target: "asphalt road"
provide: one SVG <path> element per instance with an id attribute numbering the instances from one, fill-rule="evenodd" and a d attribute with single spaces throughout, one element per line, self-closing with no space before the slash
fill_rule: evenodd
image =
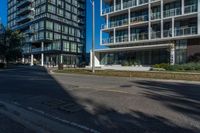
<path id="1" fill-rule="evenodd" d="M 81 75 L 63 74 L 57 74 L 49 75 L 45 69 L 37 67 L 18 67 L 4 71 L 0 70 L 0 100 L 11 102 L 16 101 L 25 106 L 29 106 L 49 113 L 54 116 L 80 124 L 91 128 L 103 133 L 185 133 L 200 133 L 200 83 L 186 83 L 149 80 L 142 80 L 131 78 L 123 78 L 105 77 Z"/>

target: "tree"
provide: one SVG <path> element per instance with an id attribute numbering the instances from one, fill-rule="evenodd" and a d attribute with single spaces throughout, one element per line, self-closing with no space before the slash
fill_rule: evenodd
<path id="1" fill-rule="evenodd" d="M 11 61 L 15 61 L 20 58 L 21 58 L 22 54 L 22 40 L 23 38 L 19 31 L 13 31 L 9 29 L 6 29 L 4 33 L 3 33 L 1 38 L 2 38 L 0 42 L 1 47 L 0 48 L 0 52 L 2 57 L 6 63 L 10 62 Z"/>

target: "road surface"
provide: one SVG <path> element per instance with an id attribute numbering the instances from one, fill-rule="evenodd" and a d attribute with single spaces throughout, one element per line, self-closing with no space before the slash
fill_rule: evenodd
<path id="1" fill-rule="evenodd" d="M 37 67 L 17 67 L 9 70 L 0 71 L 0 100 L 12 103 L 13 102 L 17 102 L 26 107 L 31 107 L 45 112 L 53 116 L 76 123 L 83 126 L 88 127 L 102 133 L 108 133 L 112 132 L 117 133 L 200 133 L 200 83 L 186 83 L 138 79 L 130 78 L 103 77 L 99 76 L 76 75 L 70 74 L 54 74 L 50 75 L 45 69 Z"/>

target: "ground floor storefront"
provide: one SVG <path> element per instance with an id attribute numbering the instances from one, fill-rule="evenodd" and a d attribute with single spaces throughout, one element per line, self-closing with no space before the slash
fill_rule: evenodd
<path id="1" fill-rule="evenodd" d="M 138 65 L 143 66 L 151 66 L 156 64 L 167 63 L 172 65 L 177 64 L 183 64 L 189 62 L 191 57 L 198 53 L 200 53 L 200 40 L 198 39 L 192 39 L 190 40 L 179 40 L 168 43 L 158 44 L 146 45 L 127 47 L 123 47 L 111 48 L 96 50 L 95 53 L 95 66 L 107 66 L 112 65 L 131 66 L 135 65 L 134 66 Z M 92 62 L 92 53 L 90 59 Z"/>
<path id="2" fill-rule="evenodd" d="M 55 54 L 41 53 L 43 54 L 38 54 L 24 55 L 23 61 L 21 62 L 32 65 L 37 65 L 51 67 L 56 67 L 60 64 L 62 64 L 67 67 L 75 67 L 79 66 L 83 63 L 83 59 L 84 60 L 82 55 L 65 54 Z"/>

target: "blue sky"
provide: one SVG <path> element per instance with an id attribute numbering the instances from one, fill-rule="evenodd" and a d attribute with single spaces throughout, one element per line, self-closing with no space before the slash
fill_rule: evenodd
<path id="1" fill-rule="evenodd" d="M 92 7 L 90 1 L 91 0 L 86 0 L 87 2 L 87 27 L 86 31 L 87 37 L 86 36 L 87 40 L 87 52 L 91 49 L 92 41 Z M 100 36 L 100 28 L 102 21 L 101 17 L 100 16 L 100 0 L 95 0 L 96 8 L 95 14 L 96 16 L 96 25 L 95 23 L 96 27 L 96 48 L 100 48 L 99 44 Z M 5 26 L 7 22 L 7 0 L 1 0 L 0 9 L 0 16 Z"/>

